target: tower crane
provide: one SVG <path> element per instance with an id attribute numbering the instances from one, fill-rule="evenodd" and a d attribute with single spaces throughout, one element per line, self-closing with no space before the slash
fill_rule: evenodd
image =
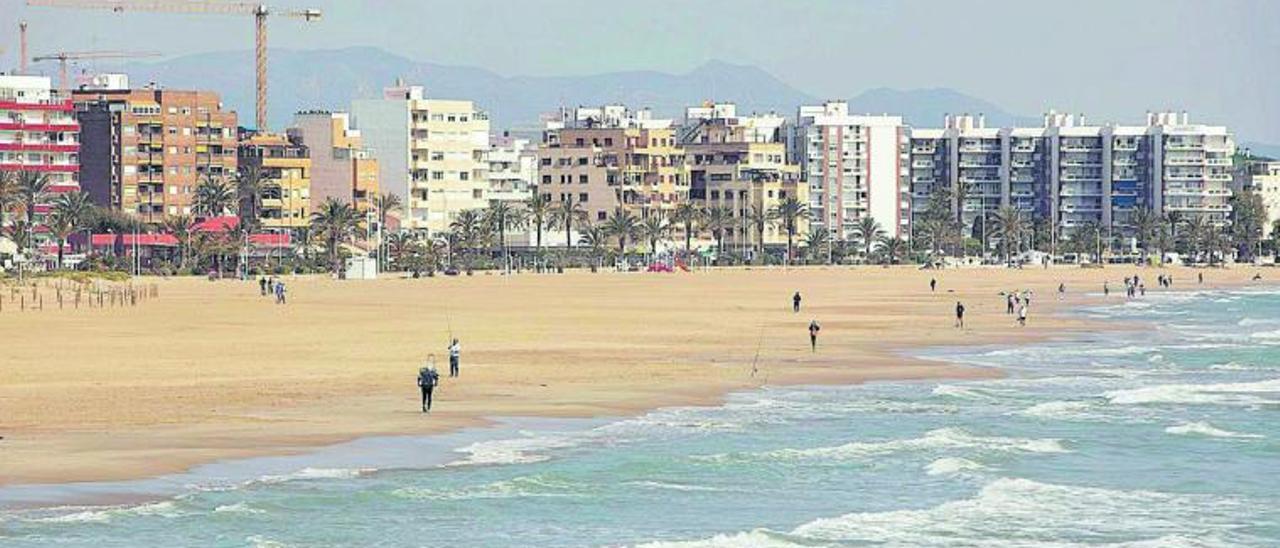
<path id="1" fill-rule="evenodd" d="M 255 121 L 259 130 L 266 130 L 267 124 L 267 16 L 278 16 L 299 18 L 309 22 L 319 20 L 323 14 L 317 9 L 276 9 L 263 4 L 244 2 L 224 2 L 212 0 L 26 0 L 27 6 L 34 6 L 108 10 L 119 13 L 129 11 L 175 13 L 188 13 L 234 15 L 252 15 L 255 20 L 256 88 Z"/>
<path id="2" fill-rule="evenodd" d="M 106 59 L 118 59 L 160 56 L 160 53 L 150 52 L 97 51 L 88 51 L 84 52 L 60 52 L 32 57 L 33 62 L 51 61 L 55 60 L 59 62 L 60 90 L 65 96 L 69 91 L 68 61 L 73 60 Z"/>

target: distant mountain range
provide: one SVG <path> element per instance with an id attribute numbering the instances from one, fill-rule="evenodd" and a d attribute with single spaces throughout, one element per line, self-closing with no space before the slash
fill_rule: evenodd
<path id="1" fill-rule="evenodd" d="M 351 99 L 376 97 L 398 78 L 425 87 L 430 97 L 471 99 L 490 114 L 495 130 L 536 127 L 541 114 L 566 106 L 620 103 L 635 107 L 650 107 L 659 116 L 680 118 L 685 107 L 711 100 L 735 102 L 743 113 L 771 111 L 791 116 L 801 104 L 817 104 L 824 100 L 797 89 L 759 68 L 714 60 L 681 75 L 650 71 L 627 71 L 585 76 L 544 77 L 532 76 L 504 76 L 485 69 L 420 62 L 376 48 L 356 47 L 330 50 L 297 50 L 275 49 L 271 51 L 269 101 L 272 128 L 287 127 L 295 112 L 303 110 L 349 110 Z M 136 88 L 151 81 L 173 89 L 209 89 L 219 92 L 228 107 L 240 113 L 242 125 L 252 125 L 254 68 L 250 51 L 229 51 L 190 55 L 152 63 L 133 63 L 124 66 Z M 901 90 L 879 87 L 848 98 L 852 112 L 899 114 L 916 127 L 939 127 L 946 113 L 985 114 L 989 126 L 1040 125 L 1040 118 L 1017 115 L 991 103 L 948 88 Z M 1247 142 L 1255 153 L 1280 158 L 1280 146 Z"/>

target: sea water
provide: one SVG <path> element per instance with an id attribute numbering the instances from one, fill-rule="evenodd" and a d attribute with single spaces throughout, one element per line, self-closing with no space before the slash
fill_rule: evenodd
<path id="1" fill-rule="evenodd" d="M 617 421 L 556 424 L 554 428 L 509 428 L 499 436 L 456 438 L 452 447 L 398 452 L 388 466 L 376 466 L 379 444 L 363 449 L 363 467 L 308 466 L 227 483 L 189 480 L 157 501 L 130 505 L 7 510 L 0 513 L 0 545 L 9 546 L 729 546 L 1018 546 L 1041 545 L 1200 546 L 1280 546 L 1280 293 L 1241 290 L 1157 295 L 1076 312 L 1102 321 L 1102 330 L 1051 344 L 930 351 L 927 356 L 1005 370 L 1001 379 L 966 382 L 879 383 L 840 387 L 782 387 L 735 394 L 721 407 L 669 408 Z"/>

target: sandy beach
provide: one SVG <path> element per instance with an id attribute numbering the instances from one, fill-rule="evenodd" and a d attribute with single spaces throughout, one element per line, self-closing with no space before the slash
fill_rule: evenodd
<path id="1" fill-rule="evenodd" d="M 0 313 L 0 463 L 0 484 L 114 480 L 155 476 L 222 459 L 303 452 L 312 447 L 373 435 L 433 433 L 481 424 L 496 416 L 580 417 L 622 415 L 662 406 L 716 403 L 727 392 L 768 384 L 861 382 L 871 380 L 987 376 L 995 372 L 902 357 L 905 349 L 940 345 L 1010 343 L 1094 328 L 1078 319 L 1053 315 L 1054 310 L 1101 292 L 1103 280 L 1111 282 L 1111 301 L 1124 299 L 1122 278 L 1139 272 L 1153 294 L 1158 273 L 1172 274 L 1176 290 L 1194 289 L 1197 270 L 1136 268 L 970 269 L 921 272 L 914 267 L 739 269 L 675 274 L 613 273 L 532 274 L 339 282 L 322 278 L 287 278 L 290 303 L 281 307 L 258 295 L 257 282 L 157 279 L 161 296 L 133 308 Z M 432 414 L 419 413 L 415 373 L 430 353 L 447 372 L 446 342 L 451 332 L 462 340 L 461 379 L 445 379 Z M 1010 289 L 1034 290 L 1029 326 L 1018 329 L 998 293 Z M 1205 271 L 1207 287 L 1248 283 L 1256 268 Z M 810 351 L 806 327 L 813 318 L 822 324 L 817 353 Z M 967 305 L 967 328 L 952 327 L 956 300 Z M 792 292 L 803 293 L 803 311 L 791 312 Z M 1067 284 L 1067 299 L 1058 300 L 1058 283 Z M 931 276 L 939 280 L 938 292 L 928 291 Z"/>

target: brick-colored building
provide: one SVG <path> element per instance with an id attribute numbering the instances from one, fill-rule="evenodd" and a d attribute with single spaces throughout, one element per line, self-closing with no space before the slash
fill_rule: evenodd
<path id="1" fill-rule="evenodd" d="M 603 222 L 619 206 L 641 217 L 656 213 L 668 212 L 688 198 L 689 180 L 684 155 L 671 120 L 652 119 L 647 111 L 631 112 L 621 106 L 608 106 L 600 108 L 583 108 L 564 112 L 562 120 L 549 123 L 538 151 L 538 191 L 554 202 L 573 200 L 581 203 L 591 222 Z"/>
<path id="2" fill-rule="evenodd" d="M 147 224 L 159 224 L 169 215 L 191 214 L 197 186 L 207 178 L 231 180 L 236 172 L 237 113 L 223 110 L 219 94 L 207 91 L 169 90 L 158 88 L 131 89 L 125 88 L 84 89 L 73 92 L 77 116 L 82 127 L 82 156 L 81 185 L 97 205 L 118 209 L 134 215 Z"/>
<path id="3" fill-rule="evenodd" d="M 378 162 L 371 152 L 364 147 L 361 133 L 351 125 L 350 115 L 344 112 L 308 111 L 296 113 L 293 126 L 288 132 L 292 140 L 306 146 L 310 152 L 312 166 L 310 199 L 313 210 L 326 200 L 331 198 L 356 205 L 362 211 L 370 209 L 373 205 L 372 200 L 379 194 L 378 173 Z"/>

